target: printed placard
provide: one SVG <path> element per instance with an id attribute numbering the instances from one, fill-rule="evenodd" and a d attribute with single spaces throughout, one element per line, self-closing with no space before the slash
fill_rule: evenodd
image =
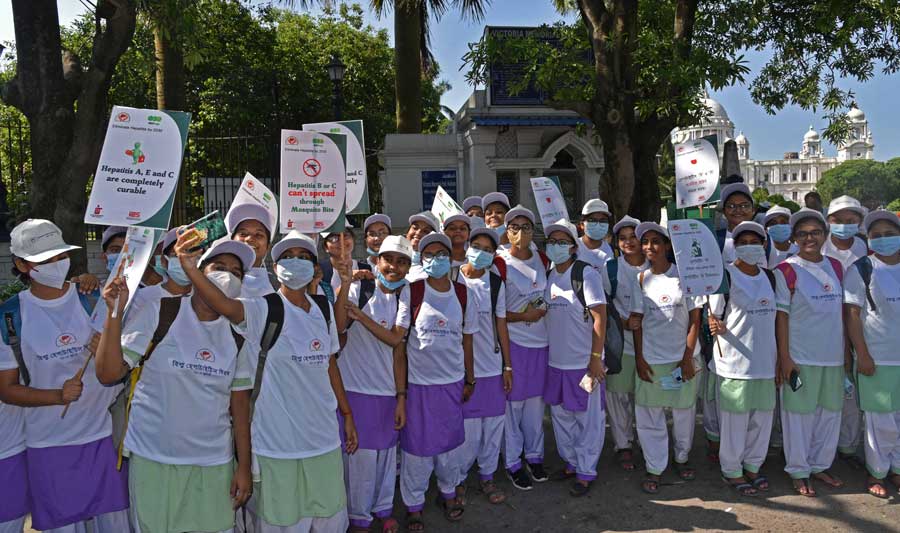
<path id="1" fill-rule="evenodd" d="M 281 176 L 280 227 L 282 234 L 294 230 L 304 233 L 343 231 L 344 226 L 346 182 L 345 157 L 347 136 L 340 134 L 324 133 L 294 130 L 281 130 Z"/>
<path id="2" fill-rule="evenodd" d="M 266 209 L 270 217 L 271 227 L 275 228 L 278 218 L 278 203 L 275 194 L 261 181 L 257 179 L 251 174 L 247 172 L 232 202 L 230 209 L 238 205 L 247 204 L 261 205 Z"/>
<path id="3" fill-rule="evenodd" d="M 351 214 L 366 214 L 370 212 L 367 184 L 367 174 L 365 152 L 364 128 L 362 120 L 343 121 L 305 124 L 302 127 L 304 131 L 313 131 L 342 134 L 347 136 L 346 165 L 346 174 L 347 178 L 346 191 L 346 213 Z"/>
<path id="4" fill-rule="evenodd" d="M 707 137 L 680 143 L 674 145 L 676 204 L 678 208 L 685 208 L 703 204 L 709 202 L 715 192 L 719 179 L 719 162 L 716 148 Z"/>
<path id="5" fill-rule="evenodd" d="M 433 201 L 431 211 L 439 221 L 442 227 L 445 219 L 453 215 L 463 213 L 462 207 L 440 186 L 438 186 Z"/>
<path id="6" fill-rule="evenodd" d="M 561 193 L 558 183 L 554 177 L 536 177 L 531 179 L 531 185 L 535 200 L 537 209 L 543 226 L 545 228 L 561 219 L 569 220 L 566 205 Z"/>
<path id="7" fill-rule="evenodd" d="M 668 221 L 668 228 L 683 292 L 688 296 L 698 296 L 716 293 L 720 287 L 724 276 L 722 255 L 715 237 L 711 230 L 701 221 L 688 219 Z"/>

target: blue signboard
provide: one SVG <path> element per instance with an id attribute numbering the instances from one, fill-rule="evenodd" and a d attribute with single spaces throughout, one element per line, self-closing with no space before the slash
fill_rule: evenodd
<path id="1" fill-rule="evenodd" d="M 489 87 L 490 105 L 542 105 L 547 96 L 544 92 L 532 84 L 515 94 L 511 94 L 509 87 L 521 78 L 523 65 L 519 63 L 507 63 L 493 62 L 489 67 Z M 531 38 L 556 44 L 559 40 L 552 27 L 495 27 L 487 26 L 485 30 L 485 36 L 496 39 L 518 39 Z"/>
<path id="2" fill-rule="evenodd" d="M 438 186 L 442 187 L 455 201 L 459 202 L 457 190 L 457 171 L 453 169 L 451 170 L 425 170 L 421 172 L 422 190 L 422 200 L 423 210 L 430 210 L 433 204 L 434 199 Z"/>

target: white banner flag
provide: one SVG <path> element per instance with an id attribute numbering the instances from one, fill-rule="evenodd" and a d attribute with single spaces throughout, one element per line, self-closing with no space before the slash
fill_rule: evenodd
<path id="1" fill-rule="evenodd" d="M 462 207 L 440 186 L 438 186 L 436 192 L 431 210 L 432 214 L 436 217 L 442 226 L 446 218 L 456 214 L 463 213 Z"/>
<path id="2" fill-rule="evenodd" d="M 560 190 L 554 179 L 547 177 L 536 177 L 531 179 L 531 184 L 537 208 L 543 227 L 546 227 L 562 219 L 569 220 L 566 206 Z"/>
<path id="3" fill-rule="evenodd" d="M 232 202 L 230 209 L 238 205 L 247 204 L 261 205 L 266 209 L 270 217 L 271 227 L 275 227 L 278 220 L 278 205 L 274 193 L 260 181 L 251 174 L 247 172 Z"/>
<path id="4" fill-rule="evenodd" d="M 344 149 L 346 145 L 346 136 L 337 134 L 290 130 L 281 130 L 281 169 L 280 228 L 282 233 L 297 230 L 304 233 L 317 233 L 344 229 L 344 208 L 346 185 L 346 174 L 344 160 Z M 336 140 L 343 144 L 343 149 Z"/>
<path id="5" fill-rule="evenodd" d="M 675 144 L 674 149 L 676 202 L 677 208 L 686 208 L 707 203 L 714 193 L 718 184 L 719 172 L 719 161 L 715 147 L 706 139 L 701 139 Z"/>
<path id="6" fill-rule="evenodd" d="M 722 255 L 717 241 L 713 233 L 702 221 L 686 219 L 668 221 L 668 228 L 683 292 L 687 296 L 696 296 L 713 294 L 719 289 L 724 275 Z"/>

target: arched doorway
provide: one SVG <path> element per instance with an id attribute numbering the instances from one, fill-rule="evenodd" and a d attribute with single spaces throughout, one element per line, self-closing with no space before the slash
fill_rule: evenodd
<path id="1" fill-rule="evenodd" d="M 546 176 L 557 176 L 561 188 L 561 192 L 566 204 L 568 214 L 571 219 L 577 219 L 583 202 L 583 178 L 576 166 L 574 158 L 568 149 L 563 149 L 556 154 L 554 162 L 550 168 L 546 170 Z"/>

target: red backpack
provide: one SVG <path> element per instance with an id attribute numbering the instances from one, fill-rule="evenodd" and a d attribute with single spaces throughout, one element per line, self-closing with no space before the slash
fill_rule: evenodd
<path id="1" fill-rule="evenodd" d="M 792 264 L 787 261 L 782 262 L 774 267 L 781 271 L 792 296 L 795 291 L 797 276 Z M 843 287 L 843 278 L 844 272 L 842 264 L 836 259 L 829 256 L 825 256 L 830 262 L 832 267 L 838 278 L 839 284 Z"/>
<path id="2" fill-rule="evenodd" d="M 410 305 L 412 310 L 410 326 L 407 332 L 407 339 L 415 324 L 424 300 L 425 288 L 426 280 L 422 279 L 413 282 L 409 284 L 410 292 Z M 466 285 L 455 281 L 451 281 L 454 290 L 461 307 L 463 319 L 463 326 L 465 323 L 465 317 L 467 305 L 467 289 Z"/>

